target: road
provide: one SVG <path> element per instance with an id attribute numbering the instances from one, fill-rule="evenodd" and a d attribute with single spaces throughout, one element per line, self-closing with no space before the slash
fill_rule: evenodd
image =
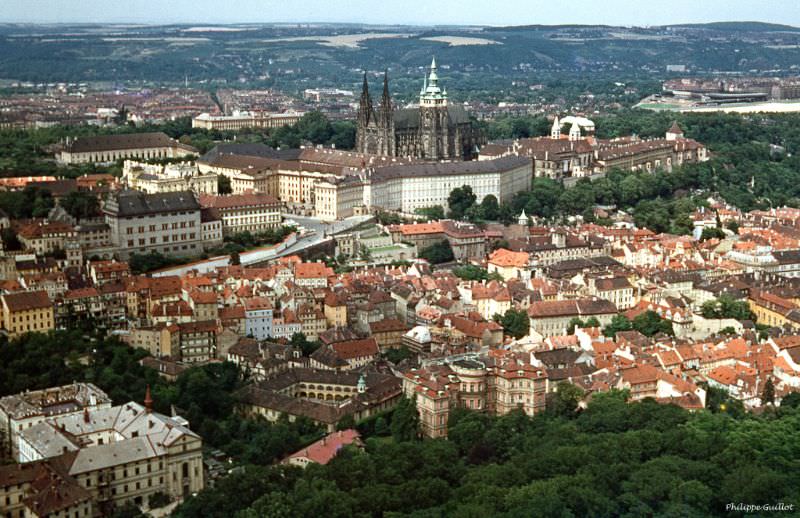
<path id="1" fill-rule="evenodd" d="M 296 222 L 298 226 L 315 231 L 314 233 L 299 239 L 296 243 L 276 255 L 275 257 L 280 257 L 298 253 L 307 248 L 318 244 L 328 237 L 332 234 L 345 232 L 374 219 L 372 215 L 354 216 L 331 223 L 327 223 L 315 218 L 292 215 L 287 215 L 284 220 L 284 224 L 288 224 L 292 221 Z"/>

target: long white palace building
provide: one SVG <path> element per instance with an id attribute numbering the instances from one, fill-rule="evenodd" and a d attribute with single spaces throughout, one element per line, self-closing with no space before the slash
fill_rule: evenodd
<path id="1" fill-rule="evenodd" d="M 247 157 L 240 155 L 223 155 L 210 160 L 198 160 L 200 172 L 211 172 L 229 177 L 234 194 L 249 192 L 259 192 L 272 195 L 284 203 L 302 203 L 313 207 L 316 215 L 327 220 L 340 219 L 374 207 L 411 213 L 416 209 L 438 205 L 447 208 L 447 199 L 453 189 L 469 184 L 480 202 L 486 195 L 494 195 L 501 203 L 510 199 L 515 193 L 530 189 L 533 173 L 532 161 L 524 157 L 508 156 L 493 160 L 458 162 L 397 162 L 380 160 L 367 164 L 374 156 L 335 151 L 325 157 L 326 163 L 307 163 L 301 156 L 299 161 L 278 160 L 261 157 Z M 350 157 L 362 162 L 361 166 L 350 166 L 343 157 Z"/>

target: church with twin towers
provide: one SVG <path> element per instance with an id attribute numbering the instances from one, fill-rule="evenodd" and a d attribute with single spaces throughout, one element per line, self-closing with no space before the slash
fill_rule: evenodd
<path id="1" fill-rule="evenodd" d="M 384 74 L 383 90 L 380 102 L 376 108 L 373 104 L 365 71 L 357 119 L 356 148 L 358 152 L 394 157 L 408 157 L 429 160 L 470 160 L 476 156 L 479 147 L 485 143 L 485 135 L 473 125 L 463 107 L 449 103 L 446 88 L 440 88 L 435 57 L 426 76 L 419 95 L 419 107 L 395 109 L 389 91 L 388 73 Z"/>

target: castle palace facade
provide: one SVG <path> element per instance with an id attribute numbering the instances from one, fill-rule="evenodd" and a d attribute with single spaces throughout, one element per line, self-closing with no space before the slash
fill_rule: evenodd
<path id="1" fill-rule="evenodd" d="M 419 106 L 415 108 L 394 109 L 389 92 L 388 75 L 384 76 L 383 93 L 377 109 L 373 106 L 365 73 L 357 120 L 356 151 L 384 156 L 416 158 L 430 160 L 469 160 L 477 155 L 478 147 L 485 143 L 485 137 L 481 131 L 473 126 L 466 111 L 460 106 L 449 104 L 446 90 L 439 87 L 435 57 L 430 66 L 430 74 L 426 75 L 419 99 Z"/>

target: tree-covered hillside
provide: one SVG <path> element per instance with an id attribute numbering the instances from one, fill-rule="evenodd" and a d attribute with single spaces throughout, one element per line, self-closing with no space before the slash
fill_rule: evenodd
<path id="1" fill-rule="evenodd" d="M 626 403 L 624 391 L 596 395 L 586 410 L 575 415 L 541 415 L 531 419 L 518 412 L 497 419 L 463 410 L 455 414 L 450 421 L 450 440 L 397 441 L 384 437 L 368 438 L 365 452 L 345 448 L 328 466 L 311 466 L 304 472 L 292 467 L 253 468 L 224 480 L 218 487 L 203 492 L 179 508 L 175 516 L 236 518 L 312 516 L 341 517 L 399 516 L 480 518 L 490 516 L 525 517 L 674 517 L 745 516 L 744 512 L 726 511 L 726 504 L 793 504 L 800 502 L 800 409 L 787 407 L 759 416 L 704 412 L 693 415 L 679 408 L 646 400 L 640 403 Z M 768 516 L 767 511 L 746 516 Z"/>
<path id="2" fill-rule="evenodd" d="M 255 84 L 263 86 L 357 84 L 359 69 L 392 70 L 396 76 L 420 79 L 422 68 L 435 54 L 453 80 L 478 79 L 486 84 L 518 79 L 540 82 L 553 76 L 578 80 L 585 72 L 625 81 L 638 76 L 664 73 L 668 64 L 684 64 L 692 73 L 722 71 L 742 73 L 788 71 L 798 62 L 800 32 L 776 26 L 742 23 L 639 28 L 602 26 L 428 27 L 340 25 L 317 24 L 306 27 L 252 24 L 205 30 L 182 25 L 156 26 L 50 26 L 0 25 L 0 78 L 39 82 L 88 81 L 159 83 L 182 83 L 187 78 L 194 84 Z M 359 35 L 381 32 L 382 38 L 363 39 Z"/>

